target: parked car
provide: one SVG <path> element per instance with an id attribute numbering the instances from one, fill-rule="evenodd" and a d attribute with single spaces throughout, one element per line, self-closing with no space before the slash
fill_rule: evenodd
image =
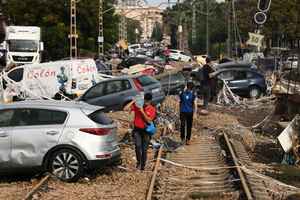
<path id="1" fill-rule="evenodd" d="M 265 77 L 257 71 L 250 68 L 226 68 L 222 69 L 217 70 L 219 71 L 214 72 L 216 77 L 220 80 L 225 80 L 231 90 L 236 94 L 240 96 L 243 96 L 253 98 L 257 98 L 266 93 L 267 86 L 266 83 Z"/>
<path id="2" fill-rule="evenodd" d="M 166 95 L 175 95 L 180 93 L 185 88 L 186 82 L 185 76 L 181 73 L 183 72 L 177 72 L 179 73 L 168 74 L 164 76 L 159 77 L 157 78 L 160 82 L 162 86 L 162 88 Z"/>
<path id="3" fill-rule="evenodd" d="M 128 48 L 129 54 L 134 54 L 139 50 L 142 48 L 141 44 L 131 44 L 133 45 L 129 45 Z"/>
<path id="4" fill-rule="evenodd" d="M 284 69 L 296 69 L 298 66 L 298 57 L 296 56 L 290 56 L 290 58 L 289 56 L 284 64 Z"/>
<path id="5" fill-rule="evenodd" d="M 95 169 L 110 164 L 120 162 L 120 149 L 118 146 L 116 135 L 116 124 L 101 111 L 102 107 L 92 106 L 82 102 L 33 101 L 33 100 L 1 105 L 0 110 L 0 173 L 12 173 L 23 171 L 27 169 L 31 170 L 48 171 L 61 180 L 69 182 L 78 180 L 83 174 L 86 169 Z"/>
<path id="6" fill-rule="evenodd" d="M 169 58 L 177 61 L 190 62 L 192 61 L 192 57 L 185 53 L 185 52 L 178 50 L 170 50 L 170 54 Z"/>
<path id="7" fill-rule="evenodd" d="M 134 65 L 141 64 L 145 64 L 149 59 L 146 57 L 129 57 L 129 58 L 122 60 L 122 61 L 118 66 L 117 68 L 119 69 L 128 68 Z"/>
<path id="8" fill-rule="evenodd" d="M 89 103 L 89 104 L 101 106 L 105 107 L 105 111 L 109 111 L 113 110 L 116 111 L 121 110 L 132 100 L 139 94 L 143 91 L 144 93 L 151 92 L 153 96 L 153 102 L 156 104 L 160 103 L 164 100 L 165 96 L 162 90 L 161 85 L 158 81 L 151 77 L 146 75 L 138 75 L 136 76 L 123 76 L 105 80 L 98 83 L 92 87 L 84 94 L 78 99 L 80 100 Z"/>
<path id="9" fill-rule="evenodd" d="M 248 62 L 238 62 L 234 61 L 232 62 L 228 62 L 216 65 L 215 67 L 217 70 L 222 69 L 237 68 L 244 68 L 253 69 L 253 70 L 257 69 L 257 66 L 255 64 Z"/>
<path id="10" fill-rule="evenodd" d="M 118 69 L 129 68 L 132 66 L 140 64 L 144 64 L 149 65 L 156 67 L 159 72 L 164 69 L 164 61 L 160 60 L 155 60 L 148 57 L 130 57 L 124 60 L 118 65 Z"/>

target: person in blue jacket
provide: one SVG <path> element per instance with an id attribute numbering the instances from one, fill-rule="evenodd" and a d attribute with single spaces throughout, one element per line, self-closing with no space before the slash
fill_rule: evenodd
<path id="1" fill-rule="evenodd" d="M 197 109 L 196 96 L 195 92 L 193 90 L 194 86 L 193 82 L 188 82 L 185 90 L 181 92 L 179 96 L 180 98 L 180 119 L 181 125 L 180 129 L 181 133 L 181 138 L 182 142 L 187 144 L 188 145 L 190 144 L 191 134 L 193 122 L 193 117 L 196 112 L 197 114 Z"/>

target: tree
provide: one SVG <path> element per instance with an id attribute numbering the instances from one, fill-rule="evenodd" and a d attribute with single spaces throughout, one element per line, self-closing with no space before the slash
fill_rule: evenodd
<path id="1" fill-rule="evenodd" d="M 157 22 L 156 22 L 153 29 L 151 36 L 151 39 L 155 41 L 161 42 L 163 39 L 163 35 L 161 25 Z"/>
<path id="2" fill-rule="evenodd" d="M 6 15 L 10 17 L 10 23 L 16 25 L 23 25 L 40 26 L 42 30 L 42 39 L 45 44 L 45 50 L 51 60 L 62 59 L 60 58 L 69 57 L 69 38 L 68 38 L 70 27 L 70 0 L 38 0 L 40 1 L 32 0 L 7 0 L 4 10 Z M 78 43 L 79 52 L 97 52 L 98 22 L 98 0 L 82 0 L 77 3 L 77 31 L 79 36 Z M 114 10 L 111 10 L 104 15 L 104 27 L 105 49 L 110 48 L 117 40 L 119 16 L 115 14 Z M 104 10 L 110 9 L 113 5 L 113 0 L 104 0 Z"/>
<path id="3" fill-rule="evenodd" d="M 129 43 L 131 44 L 136 43 L 139 41 L 140 41 L 142 30 L 142 29 L 141 25 L 139 21 L 127 18 L 126 17 L 127 23 L 127 34 L 128 38 L 127 38 Z M 136 30 L 138 30 L 138 33 L 136 33 Z"/>
<path id="4" fill-rule="evenodd" d="M 170 35 L 173 35 L 172 40 L 177 40 L 177 32 L 179 24 L 183 24 L 185 28 L 183 31 L 188 34 L 189 47 L 192 53 L 197 54 L 204 54 L 206 51 L 206 1 L 204 0 L 199 0 L 195 1 L 196 15 L 196 24 L 193 25 L 193 21 L 192 0 L 187 0 L 183 2 L 185 3 L 177 4 L 171 8 L 166 9 L 163 15 L 163 19 L 165 32 Z M 220 49 L 212 47 L 217 46 L 223 47 L 227 37 L 226 36 L 225 11 L 225 3 L 218 3 L 214 0 L 209 0 L 209 31 L 210 39 L 209 41 L 212 55 L 216 56 L 220 53 Z M 192 40 L 192 30 L 194 27 L 196 30 L 196 40 Z M 173 49 L 175 46 L 175 42 L 173 42 Z"/>

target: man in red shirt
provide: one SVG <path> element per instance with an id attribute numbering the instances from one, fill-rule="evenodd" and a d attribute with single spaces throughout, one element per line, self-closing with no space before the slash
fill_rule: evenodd
<path id="1" fill-rule="evenodd" d="M 126 111 L 133 111 L 135 115 L 134 118 L 134 125 L 133 136 L 134 138 L 136 155 L 137 163 L 136 167 L 141 170 L 144 170 L 146 164 L 147 158 L 147 151 L 150 139 L 149 135 L 145 130 L 147 126 L 147 124 L 151 123 L 156 117 L 156 109 L 152 104 L 152 94 L 147 92 L 144 96 L 144 105 L 140 108 L 135 101 L 130 102 L 124 109 Z"/>

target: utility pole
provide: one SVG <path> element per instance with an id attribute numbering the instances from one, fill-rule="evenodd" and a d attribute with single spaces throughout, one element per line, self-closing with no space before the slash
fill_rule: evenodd
<path id="1" fill-rule="evenodd" d="M 77 37 L 78 39 L 76 24 L 76 6 L 77 0 L 70 0 L 70 16 L 71 14 L 70 23 L 70 36 L 69 34 L 70 42 L 70 59 L 76 59 L 77 57 Z"/>
<path id="2" fill-rule="evenodd" d="M 209 31 L 209 0 L 206 0 L 206 5 L 207 3 L 206 8 L 206 54 L 209 55 L 209 44 L 210 46 L 209 42 L 210 38 Z"/>
<path id="3" fill-rule="evenodd" d="M 180 50 L 183 50 L 183 22 L 182 24 L 183 20 L 182 13 L 181 9 L 180 0 L 177 0 L 177 2 L 179 7 L 178 11 L 179 9 L 179 17 L 180 15 L 179 20 L 178 32 L 179 34 L 179 43 L 178 45 Z"/>
<path id="4" fill-rule="evenodd" d="M 231 31 L 232 33 L 231 28 L 231 4 L 230 0 L 227 0 L 227 28 L 228 26 L 227 33 L 227 56 L 230 57 L 231 57 Z"/>
<path id="5" fill-rule="evenodd" d="M 103 0 L 99 0 L 99 24 L 98 41 L 98 58 L 100 59 L 104 54 L 104 44 L 103 27 Z"/>
<path id="6" fill-rule="evenodd" d="M 128 41 L 126 40 L 128 40 L 127 29 L 127 20 L 125 14 L 123 17 L 123 36 L 124 40 Z"/>
<path id="7" fill-rule="evenodd" d="M 193 12 L 192 16 L 193 14 L 192 19 L 192 44 L 194 45 L 196 44 L 197 36 L 197 32 L 196 28 L 197 30 L 196 23 L 196 2 L 197 1 L 193 0 L 192 5 L 193 3 L 192 8 L 192 12 Z"/>
<path id="8" fill-rule="evenodd" d="M 121 17 L 119 27 L 119 41 L 123 40 L 127 40 L 127 23 L 124 8 L 125 10 L 125 4 L 126 4 L 125 0 L 121 0 L 120 6 L 121 8 Z"/>

